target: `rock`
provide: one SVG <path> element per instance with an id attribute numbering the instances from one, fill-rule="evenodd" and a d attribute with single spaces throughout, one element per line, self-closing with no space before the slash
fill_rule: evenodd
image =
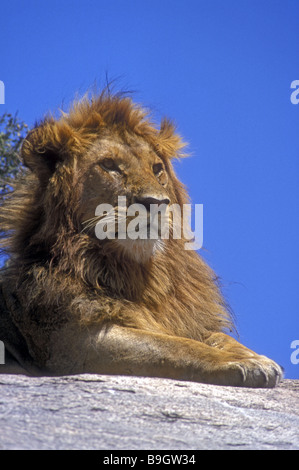
<path id="1" fill-rule="evenodd" d="M 97 449 L 126 450 L 149 449 L 161 450 L 182 449 L 299 449 L 299 380 L 284 380 L 276 389 L 256 389 L 224 387 L 154 378 L 88 375 L 33 378 L 3 374 L 0 378 L 0 420 L 1 430 L 0 449 Z"/>

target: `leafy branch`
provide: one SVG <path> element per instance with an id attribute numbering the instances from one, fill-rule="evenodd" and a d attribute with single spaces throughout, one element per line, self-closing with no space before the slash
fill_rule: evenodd
<path id="1" fill-rule="evenodd" d="M 10 191 L 9 182 L 12 179 L 20 172 L 23 167 L 22 163 L 19 157 L 19 153 L 23 139 L 24 139 L 27 132 L 28 126 L 24 122 L 19 120 L 17 114 L 13 115 L 5 112 L 0 118 L 0 195 L 4 196 Z"/>

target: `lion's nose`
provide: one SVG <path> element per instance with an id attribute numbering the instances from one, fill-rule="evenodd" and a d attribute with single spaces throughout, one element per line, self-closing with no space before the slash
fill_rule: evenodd
<path id="1" fill-rule="evenodd" d="M 150 208 L 151 204 L 159 205 L 164 204 L 168 205 L 170 202 L 171 201 L 167 198 L 159 198 L 151 196 L 145 196 L 143 197 L 139 197 L 135 198 L 135 202 L 138 204 L 142 204 L 147 210 L 148 211 L 150 211 Z"/>

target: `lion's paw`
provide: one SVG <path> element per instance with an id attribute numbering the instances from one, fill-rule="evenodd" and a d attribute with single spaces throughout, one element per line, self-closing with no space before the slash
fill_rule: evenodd
<path id="1" fill-rule="evenodd" d="M 255 356 L 236 363 L 232 363 L 231 366 L 241 374 L 241 381 L 240 386 L 248 387 L 265 388 L 272 388 L 276 386 L 283 377 L 283 372 L 281 367 L 276 363 L 270 359 L 265 356 L 259 355 L 255 355 Z"/>

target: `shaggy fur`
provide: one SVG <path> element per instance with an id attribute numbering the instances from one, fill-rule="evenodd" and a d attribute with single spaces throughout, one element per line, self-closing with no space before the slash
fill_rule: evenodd
<path id="1" fill-rule="evenodd" d="M 119 351 L 119 345 L 128 332 L 142 332 L 141 350 L 150 338 L 154 338 L 154 356 L 161 353 L 155 341 L 167 338 L 181 338 L 181 351 L 195 342 L 210 344 L 202 357 L 223 340 L 211 341 L 211 336 L 233 326 L 219 288 L 216 276 L 196 252 L 184 250 L 185 240 L 168 239 L 155 245 L 148 241 L 137 241 L 128 245 L 117 240 L 101 241 L 94 236 L 96 206 L 102 202 L 116 206 L 116 196 L 125 194 L 130 204 L 150 195 L 181 205 L 188 202 L 186 191 L 175 175 L 170 159 L 181 157 L 184 144 L 170 121 L 163 119 L 160 128 L 152 123 L 144 109 L 136 105 L 128 97 L 104 92 L 100 96 L 75 103 L 68 114 L 64 114 L 58 119 L 49 116 L 29 133 L 23 144 L 21 157 L 28 170 L 15 184 L 14 192 L 2 203 L 1 212 L 2 245 L 10 255 L 9 267 L 2 272 L 2 318 L 10 319 L 15 332 L 6 342 L 6 349 L 29 374 L 37 370 L 46 373 L 101 372 L 115 373 L 114 363 L 129 352 Z M 58 346 L 52 342 L 70 324 L 78 336 L 87 332 L 91 344 L 93 335 L 122 327 L 124 333 L 117 342 L 117 351 L 104 348 L 99 367 L 73 366 L 67 358 L 68 367 L 56 365 L 65 363 L 61 357 L 54 358 Z M 132 368 L 119 368 L 115 372 L 176 377 L 176 373 L 162 372 L 152 359 L 153 366 L 150 372 Z M 231 383 L 222 377 L 209 379 L 198 377 L 192 371 L 191 378 L 183 375 L 178 378 L 220 383 Z M 275 384 L 280 374 L 271 361 L 271 370 L 276 369 L 274 382 L 269 379 L 270 371 L 259 375 L 268 375 L 261 386 Z M 180 351 L 170 344 L 165 357 L 161 356 L 160 363 L 171 353 L 179 355 Z M 236 354 L 235 359 L 239 360 L 246 356 L 244 347 L 235 342 L 243 352 Z M 158 163 L 163 170 L 155 175 L 152 170 Z M 231 379 L 232 384 L 240 385 L 236 379 Z M 209 365 L 205 364 L 201 370 L 209 369 Z M 243 373 L 242 384 L 247 382 Z"/>

